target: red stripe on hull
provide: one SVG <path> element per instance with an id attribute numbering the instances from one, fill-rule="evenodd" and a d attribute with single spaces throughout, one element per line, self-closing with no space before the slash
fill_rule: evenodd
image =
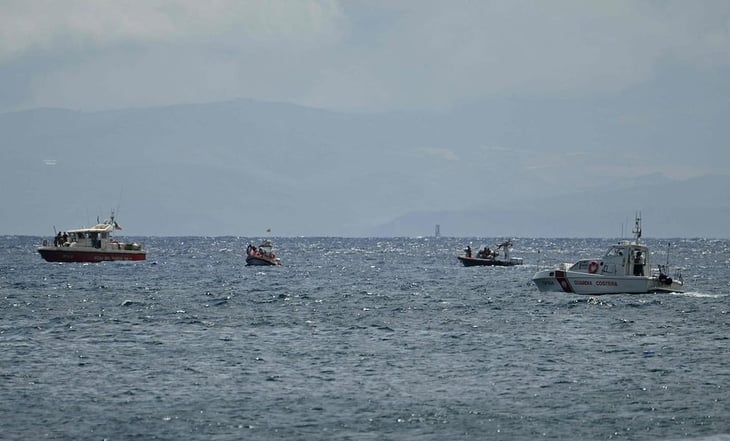
<path id="1" fill-rule="evenodd" d="M 565 292 L 570 293 L 574 292 L 574 290 L 565 276 L 565 272 L 560 270 L 556 270 L 555 273 L 556 280 L 557 280 L 564 291 Z"/>
<path id="2" fill-rule="evenodd" d="M 146 253 L 142 252 L 102 252 L 80 251 L 56 250 L 39 250 L 41 257 L 48 262 L 72 262 L 91 263 L 105 261 L 139 261 L 146 260 Z"/>

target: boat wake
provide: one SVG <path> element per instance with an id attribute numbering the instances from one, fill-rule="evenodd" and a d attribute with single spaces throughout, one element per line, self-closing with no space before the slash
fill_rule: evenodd
<path id="1" fill-rule="evenodd" d="M 671 295 L 699 298 L 719 298 L 726 297 L 729 295 L 727 294 L 715 294 L 696 292 L 686 292 L 682 293 L 678 292 L 671 293 Z"/>

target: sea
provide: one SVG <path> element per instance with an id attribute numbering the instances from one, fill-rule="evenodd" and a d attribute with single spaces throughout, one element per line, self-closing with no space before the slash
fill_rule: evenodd
<path id="1" fill-rule="evenodd" d="M 0 240 L 0 439 L 5 440 L 553 440 L 730 440 L 730 241 L 703 239 L 647 239 L 653 262 L 677 267 L 686 283 L 686 293 L 594 296 L 539 292 L 530 278 L 538 269 L 600 255 L 616 240 L 515 238 L 512 256 L 524 258 L 524 265 L 511 267 L 463 267 L 456 258 L 469 243 L 474 250 L 501 242 L 504 238 L 324 238 L 272 237 L 281 267 L 246 267 L 245 248 L 263 237 L 133 237 L 149 251 L 146 262 L 45 263 L 36 251 L 42 237 L 2 236 Z"/>

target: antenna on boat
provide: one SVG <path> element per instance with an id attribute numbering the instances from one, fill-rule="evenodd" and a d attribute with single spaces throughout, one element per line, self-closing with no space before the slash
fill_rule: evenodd
<path id="1" fill-rule="evenodd" d="M 119 212 L 119 208 L 121 203 L 122 195 L 123 188 L 121 187 L 120 186 L 119 193 L 119 197 L 117 203 L 116 211 L 117 213 Z"/>
<path id="2" fill-rule="evenodd" d="M 668 267 L 669 263 L 669 255 L 671 244 L 669 241 L 667 245 L 666 260 L 666 264 Z"/>
<path id="3" fill-rule="evenodd" d="M 641 216 L 640 212 L 637 212 L 635 222 L 635 226 L 633 232 L 635 236 L 635 240 L 638 245 L 639 242 L 639 238 L 640 240 L 642 232 L 641 229 Z"/>

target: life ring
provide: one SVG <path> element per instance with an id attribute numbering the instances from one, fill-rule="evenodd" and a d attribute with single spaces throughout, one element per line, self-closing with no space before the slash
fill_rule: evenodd
<path id="1" fill-rule="evenodd" d="M 597 272 L 599 268 L 599 263 L 596 261 L 591 261 L 588 266 L 588 272 L 592 274 L 598 273 Z"/>

